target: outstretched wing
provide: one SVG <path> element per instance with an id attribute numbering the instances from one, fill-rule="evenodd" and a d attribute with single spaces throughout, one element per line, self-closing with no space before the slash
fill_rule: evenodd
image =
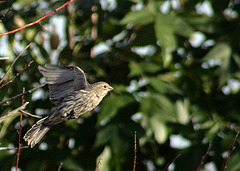
<path id="1" fill-rule="evenodd" d="M 51 101 L 56 104 L 60 103 L 64 97 L 65 97 L 71 93 L 75 90 L 85 89 L 88 85 L 84 72 L 78 67 L 72 66 L 67 66 L 60 64 L 59 66 L 48 64 L 44 65 L 46 66 L 38 66 L 39 70 L 46 79 L 47 83 L 49 84 L 50 98 Z"/>

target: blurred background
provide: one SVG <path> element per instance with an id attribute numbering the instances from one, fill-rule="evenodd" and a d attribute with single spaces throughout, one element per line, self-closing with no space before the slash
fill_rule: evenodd
<path id="1" fill-rule="evenodd" d="M 32 60 L 31 66 L 0 90 L 0 102 L 21 93 L 24 87 L 29 90 L 45 82 L 37 67 L 49 63 L 55 64 L 62 63 L 81 67 L 86 73 L 88 82 L 105 81 L 114 87 L 114 91 L 107 95 L 95 110 L 78 119 L 69 121 L 53 127 L 40 143 L 32 149 L 22 149 L 20 154 L 19 169 L 26 171 L 39 170 L 43 171 L 57 170 L 61 164 L 61 170 L 79 170 L 90 171 L 95 170 L 100 157 L 102 161 L 98 169 L 102 171 L 114 171 L 133 170 L 134 156 L 134 132 L 136 131 L 137 160 L 136 171 L 148 171 L 163 170 L 178 154 L 182 155 L 169 166 L 167 170 L 186 171 L 196 170 L 200 164 L 202 157 L 207 151 L 210 141 L 212 145 L 200 170 L 216 171 L 223 168 L 236 134 L 239 129 L 240 92 L 240 48 L 240 0 L 234 0 L 100 0 L 76 0 L 37 24 L 12 34 L 5 35 L 0 37 L 0 77 L 2 78 L 13 61 L 29 43 L 33 43 L 16 62 L 2 84 L 8 81 L 20 71 Z M 18 28 L 35 21 L 61 6 L 68 1 L 50 0 L 9 0 L 0 2 L 0 34 Z M 30 102 L 26 109 L 30 113 L 42 116 L 46 115 L 53 106 L 48 97 L 48 87 L 46 86 L 31 94 L 25 95 L 24 100 Z M 0 147 L 18 147 L 19 113 L 4 121 L 0 126 Z M 1 170 L 15 170 L 16 162 L 16 150 L 0 150 L 0 162 Z M 239 139 L 227 165 L 227 170 L 240 170 L 240 156 Z M 21 105 L 21 97 L 8 103 L 0 106 L 1 116 L 5 115 Z M 23 116 L 23 135 L 36 122 L 36 118 Z M 21 143 L 25 146 L 25 142 L 21 138 Z"/>

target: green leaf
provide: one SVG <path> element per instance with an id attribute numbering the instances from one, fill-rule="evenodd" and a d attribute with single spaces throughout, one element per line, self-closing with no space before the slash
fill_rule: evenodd
<path id="1" fill-rule="evenodd" d="M 220 77 L 219 86 L 221 87 L 228 81 L 231 76 L 231 61 L 230 56 L 228 57 L 226 57 L 223 61 L 222 65 L 220 67 Z"/>
<path id="2" fill-rule="evenodd" d="M 190 38 L 189 37 L 194 33 L 194 29 L 182 18 L 174 15 L 166 15 L 165 17 L 165 21 L 172 27 L 175 33 L 182 36 Z"/>
<path id="3" fill-rule="evenodd" d="M 154 136 L 155 140 L 160 144 L 164 143 L 167 139 L 168 134 L 167 131 L 166 125 L 157 118 L 155 117 L 154 117 L 150 119 L 150 125 L 152 129 Z"/>
<path id="4" fill-rule="evenodd" d="M 115 94 L 116 93 L 127 93 L 128 91 L 127 90 L 127 86 L 122 84 L 113 84 Z M 112 85 L 112 84 L 111 83 L 111 85 Z"/>
<path id="5" fill-rule="evenodd" d="M 174 93 L 181 94 L 181 93 L 177 87 L 172 87 L 174 86 L 173 83 L 164 81 L 159 77 L 148 77 L 149 84 L 157 91 L 161 93 Z M 169 77 L 174 77 L 174 75 L 169 75 Z"/>
<path id="6" fill-rule="evenodd" d="M 32 42 L 35 37 L 37 33 L 36 29 L 28 28 L 27 30 L 26 28 L 26 32 L 25 36 L 26 34 L 26 39 L 30 42 Z"/>
<path id="7" fill-rule="evenodd" d="M 153 117 L 151 116 L 157 115 L 161 118 L 162 122 L 168 121 L 170 122 L 174 122 L 174 124 L 177 120 L 175 107 L 171 100 L 169 99 L 165 96 L 157 94 L 153 94 L 146 98 L 146 97 L 141 98 L 141 106 L 140 111 L 143 113 L 148 114 L 146 115 Z"/>
<path id="8" fill-rule="evenodd" d="M 232 154 L 230 158 L 228 163 L 227 164 L 226 171 L 236 171 L 240 170 L 240 161 L 239 163 L 240 159 L 240 155 L 238 151 L 237 153 Z"/>
<path id="9" fill-rule="evenodd" d="M 101 159 L 101 164 L 98 170 L 101 171 L 110 171 L 111 169 L 110 164 L 111 166 L 110 162 L 111 164 L 111 157 L 112 159 L 111 151 L 109 146 L 105 146 L 104 150 L 103 151 L 98 157 L 96 161 L 96 165 L 98 164 L 100 159 Z"/>
<path id="10" fill-rule="evenodd" d="M 164 19 L 164 18 L 161 14 L 157 14 L 155 20 L 155 33 L 157 38 L 161 43 L 162 48 L 166 49 L 168 49 L 164 51 L 167 51 L 169 53 L 176 49 L 177 44 L 176 43 L 176 39 L 174 33 L 174 28 L 169 25 Z"/>
<path id="11" fill-rule="evenodd" d="M 19 0 L 18 2 L 21 7 L 30 6 L 32 5 L 30 4 L 34 4 L 33 3 L 38 1 L 36 0 Z"/>
<path id="12" fill-rule="evenodd" d="M 205 138 L 207 138 L 209 140 L 213 139 L 216 135 L 217 137 L 217 134 L 220 130 L 220 124 L 218 123 L 214 123 L 211 127 L 211 128 L 206 134 Z"/>
<path id="13" fill-rule="evenodd" d="M 216 24 L 213 17 L 207 16 L 208 15 L 196 14 L 197 13 L 193 14 L 187 13 L 186 14 L 182 16 L 185 20 L 186 21 L 192 25 L 197 30 L 208 33 L 212 34 L 216 31 L 217 27 L 216 29 Z"/>
<path id="14" fill-rule="evenodd" d="M 145 72 L 150 73 L 154 73 L 158 71 L 162 68 L 159 64 L 157 64 L 149 62 L 143 62 L 140 64 L 144 71 Z"/>
<path id="15" fill-rule="evenodd" d="M 162 68 L 161 67 L 160 65 L 149 62 L 144 62 L 146 61 L 139 63 L 135 62 L 131 61 L 133 62 L 130 62 L 129 66 L 130 70 L 130 74 L 129 75 L 130 77 L 134 76 L 138 76 L 144 73 L 153 73 L 158 71 Z"/>
<path id="16" fill-rule="evenodd" d="M 159 92 L 163 93 L 166 92 L 167 86 L 168 88 L 168 83 L 165 82 L 159 79 L 154 77 L 149 77 L 151 78 L 148 78 L 149 83 L 153 88 Z"/>
<path id="17" fill-rule="evenodd" d="M 166 117 L 163 119 L 168 119 L 166 118 L 170 119 L 175 122 L 176 120 L 176 116 L 175 107 L 171 100 L 165 96 L 161 95 L 156 95 L 155 93 L 154 98 L 156 98 L 157 101 L 162 111 L 162 116 Z"/>
<path id="18" fill-rule="evenodd" d="M 230 64 L 232 51 L 230 46 L 228 44 L 224 43 L 220 43 L 216 45 L 215 45 L 208 54 L 204 56 L 203 60 L 207 62 L 210 60 L 216 61 L 220 61 L 221 63 L 220 68 L 219 66 L 220 83 L 219 81 L 220 87 L 230 78 L 231 74 L 231 66 Z"/>
<path id="19" fill-rule="evenodd" d="M 100 122 L 106 119 L 110 119 L 115 116 L 118 110 L 128 104 L 134 101 L 135 101 L 133 97 L 129 95 L 120 95 L 118 96 L 109 96 L 109 97 L 104 99 L 101 105 L 102 108 L 99 114 L 98 115 L 98 122 L 96 123 L 100 124 Z"/>
<path id="20" fill-rule="evenodd" d="M 181 101 L 179 99 L 176 103 L 176 111 L 179 123 L 183 124 L 187 124 L 188 123 L 190 118 L 189 118 L 188 103 L 185 99 L 185 101 Z"/>
<path id="21" fill-rule="evenodd" d="M 124 18 L 120 21 L 120 24 L 134 24 L 145 25 L 153 22 L 154 20 L 153 14 L 148 10 L 141 10 L 137 11 L 132 11 L 126 14 Z"/>
<path id="22" fill-rule="evenodd" d="M 215 60 L 221 60 L 223 63 L 223 60 L 230 58 L 232 52 L 231 48 L 228 44 L 224 43 L 219 43 L 215 45 L 210 51 L 211 52 L 206 53 L 208 54 L 204 56 L 203 60 L 205 61 L 212 60 L 210 59 Z"/>
<path id="23" fill-rule="evenodd" d="M 83 170 L 83 167 L 82 169 L 78 163 L 76 163 L 78 162 L 73 159 L 69 157 L 70 158 L 65 159 L 62 163 L 63 163 L 63 167 L 66 169 L 71 170 Z"/>
<path id="24" fill-rule="evenodd" d="M 110 140 L 112 138 L 108 135 L 113 135 L 115 128 L 115 126 L 113 125 L 109 125 L 107 126 L 106 126 L 100 129 L 97 134 L 96 136 L 96 140 L 94 144 L 94 146 L 95 148 L 106 145 Z"/>
<path id="25" fill-rule="evenodd" d="M 163 59 L 163 64 L 164 68 L 168 67 L 169 63 L 170 64 L 172 60 L 172 54 L 168 49 L 162 48 L 162 52 L 161 55 Z"/>
<path id="26" fill-rule="evenodd" d="M 129 65 L 130 71 L 129 75 L 130 77 L 142 74 L 143 71 L 141 66 L 136 62 L 132 61 L 132 63 L 131 61 Z"/>
<path id="27" fill-rule="evenodd" d="M 94 65 L 92 66 L 94 70 L 95 70 L 98 75 L 103 77 L 107 74 L 106 73 L 103 68 L 102 68 L 98 65 Z"/>

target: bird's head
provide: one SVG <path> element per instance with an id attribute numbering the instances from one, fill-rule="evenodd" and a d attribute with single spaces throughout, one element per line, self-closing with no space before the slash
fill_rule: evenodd
<path id="1" fill-rule="evenodd" d="M 108 83 L 104 82 L 99 82 L 92 84 L 92 87 L 97 94 L 98 95 L 104 97 L 108 92 L 113 90 L 113 86 L 112 88 Z"/>

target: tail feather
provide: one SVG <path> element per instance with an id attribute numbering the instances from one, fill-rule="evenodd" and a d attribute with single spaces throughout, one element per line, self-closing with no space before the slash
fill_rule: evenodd
<path id="1" fill-rule="evenodd" d="M 25 134 L 23 138 L 24 138 L 24 139 L 32 149 L 43 137 L 49 130 L 51 127 L 51 126 L 43 124 L 44 122 L 44 121 L 48 119 L 48 117 L 46 117 L 40 120 L 35 124 L 33 125 L 31 129 L 28 130 L 26 134 Z"/>

